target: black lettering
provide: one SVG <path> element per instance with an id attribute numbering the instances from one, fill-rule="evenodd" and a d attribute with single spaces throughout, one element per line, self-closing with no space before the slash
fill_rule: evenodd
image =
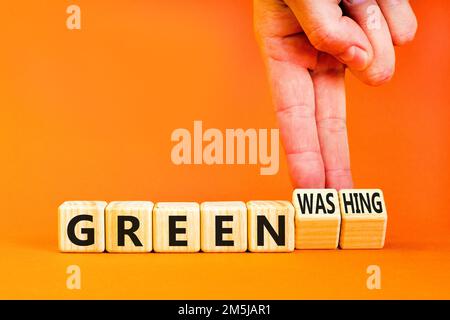
<path id="1" fill-rule="evenodd" d="M 305 214 L 306 209 L 308 213 L 312 213 L 313 194 L 305 194 L 304 192 L 303 197 L 303 202 L 300 194 L 297 194 L 300 210 L 301 210 L 302 214 Z M 309 195 L 310 197 L 309 202 L 307 196 Z"/>
<path id="2" fill-rule="evenodd" d="M 371 206 L 369 193 L 366 193 L 366 197 L 365 198 L 363 194 L 360 194 L 361 208 L 362 213 L 371 213 Z M 367 212 L 366 210 L 367 208 Z"/>
<path id="3" fill-rule="evenodd" d="M 266 216 L 261 216 L 257 216 L 257 246 L 264 246 L 264 228 L 267 230 L 278 246 L 285 246 L 285 216 L 278 216 L 278 235 L 268 220 Z"/>
<path id="4" fill-rule="evenodd" d="M 125 244 L 125 235 L 129 236 L 134 245 L 135 246 L 139 247 L 143 246 L 142 244 L 136 235 L 135 232 L 139 229 L 140 223 L 138 218 L 133 216 L 118 216 L 118 246 L 124 246 Z M 131 228 L 127 229 L 125 229 L 125 223 L 126 221 L 131 222 Z"/>
<path id="5" fill-rule="evenodd" d="M 186 228 L 177 228 L 176 223 L 179 221 L 187 221 L 187 217 L 185 216 L 169 216 L 169 246 L 186 246 L 188 245 L 187 240 L 177 240 L 177 234 L 186 234 Z"/>
<path id="6" fill-rule="evenodd" d="M 73 244 L 80 246 L 89 246 L 95 244 L 95 235 L 94 228 L 82 228 L 81 231 L 82 234 L 86 234 L 86 239 L 79 239 L 75 234 L 75 228 L 78 223 L 82 221 L 86 221 L 93 222 L 93 215 L 77 215 L 70 220 L 67 227 L 67 233 L 68 237 Z"/>
<path id="7" fill-rule="evenodd" d="M 380 193 L 376 192 L 372 195 L 372 205 L 376 213 L 382 213 L 383 209 L 383 205 L 381 199 L 381 197 Z M 376 201 L 375 202 L 376 198 L 379 198 L 380 200 Z"/>
<path id="8" fill-rule="evenodd" d="M 323 199 L 321 194 L 317 194 L 317 195 L 316 212 L 314 213 L 318 214 L 320 210 L 323 213 L 327 213 Z"/>
<path id="9" fill-rule="evenodd" d="M 356 209 L 355 213 L 361 213 L 359 206 L 358 193 L 354 193 L 353 196 L 355 200 L 355 203 Z"/>
<path id="10" fill-rule="evenodd" d="M 232 233 L 232 228 L 223 228 L 223 222 L 228 221 L 233 221 L 233 216 L 216 216 L 215 219 L 216 239 L 216 246 L 234 246 L 234 241 L 232 240 L 224 240 L 223 238 L 223 234 L 228 234 Z"/>
<path id="11" fill-rule="evenodd" d="M 330 214 L 334 214 L 336 209 L 335 206 L 335 205 L 333 201 L 333 193 L 328 193 L 326 196 L 326 201 L 330 208 L 332 208 L 327 212 Z"/>
<path id="12" fill-rule="evenodd" d="M 348 200 L 345 193 L 342 193 L 343 202 L 344 206 L 345 212 L 350 212 L 350 210 L 348 210 L 348 206 L 351 206 L 351 212 L 354 212 L 354 205 L 352 197 L 352 193 L 351 193 L 347 195 L 351 198 Z"/>

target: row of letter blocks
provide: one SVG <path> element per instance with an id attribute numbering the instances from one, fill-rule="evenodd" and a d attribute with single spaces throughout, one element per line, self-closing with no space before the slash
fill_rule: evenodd
<path id="1" fill-rule="evenodd" d="M 337 191 L 333 189 L 296 189 L 293 193 L 292 203 L 287 201 L 250 201 L 246 203 L 238 201 L 214 202 L 205 202 L 200 205 L 194 202 L 160 202 L 155 204 L 147 201 L 115 201 L 108 204 L 103 201 L 66 201 L 59 208 L 59 249 L 63 252 L 116 252 L 197 252 L 267 252 L 290 252 L 296 249 L 336 249 L 338 246 L 343 249 L 374 249 L 383 247 L 386 233 L 387 214 L 382 191 L 377 189 L 350 189 Z"/>

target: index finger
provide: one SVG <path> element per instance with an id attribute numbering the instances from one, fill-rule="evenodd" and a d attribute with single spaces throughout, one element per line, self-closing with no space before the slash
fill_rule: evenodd
<path id="1" fill-rule="evenodd" d="M 319 56 L 317 66 L 312 73 L 312 77 L 315 89 L 316 117 L 318 132 L 322 155 L 324 162 L 326 181 L 326 187 L 336 189 L 345 189 L 353 187 L 352 177 L 350 169 L 350 161 L 346 122 L 345 82 L 344 84 L 345 70 L 344 66 L 331 56 L 322 52 Z"/>
<path id="2" fill-rule="evenodd" d="M 268 64 L 269 77 L 278 121 L 282 140 L 286 154 L 291 178 L 295 187 L 300 188 L 323 188 L 325 184 L 324 166 L 321 154 L 315 116 L 314 87 L 311 77 L 307 69 L 297 65 L 293 65 L 288 62 L 282 61 L 277 61 L 269 58 Z"/>
<path id="3" fill-rule="evenodd" d="M 315 118 L 314 87 L 308 68 L 313 69 L 316 62 L 317 51 L 311 45 L 305 34 L 301 32 L 301 28 L 296 18 L 289 8 L 276 1 L 257 0 L 254 7 L 255 21 L 255 30 L 267 70 L 282 140 L 286 154 L 291 178 L 295 187 L 308 188 L 323 188 L 325 184 L 324 170 Z"/>

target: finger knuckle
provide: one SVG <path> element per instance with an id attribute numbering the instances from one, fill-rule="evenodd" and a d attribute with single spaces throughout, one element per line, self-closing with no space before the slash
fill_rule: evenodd
<path id="1" fill-rule="evenodd" d="M 346 131 L 347 129 L 346 121 L 344 118 L 340 118 L 334 117 L 336 118 L 330 117 L 326 117 L 328 118 L 323 118 L 318 120 L 318 125 L 319 129 L 323 129 L 334 133 L 341 133 Z"/>
<path id="2" fill-rule="evenodd" d="M 284 105 L 278 106 L 276 111 L 278 116 L 279 117 L 286 116 L 292 118 L 314 118 L 314 107 L 310 105 L 304 104 L 294 104 L 290 105 Z"/>
<path id="3" fill-rule="evenodd" d="M 351 179 L 352 175 L 351 170 L 349 167 L 344 167 L 342 168 L 332 168 L 334 169 L 328 168 L 325 170 L 328 177 L 339 178 L 347 178 Z"/>
<path id="4" fill-rule="evenodd" d="M 309 34 L 309 39 L 312 45 L 317 49 L 322 51 L 327 49 L 333 41 L 334 37 L 334 32 L 335 32 L 330 24 L 326 23 L 321 23 L 323 24 L 318 25 L 311 30 Z"/>
<path id="5" fill-rule="evenodd" d="M 378 69 L 371 71 L 368 75 L 367 80 L 370 85 L 374 86 L 378 86 L 383 84 L 391 80 L 394 74 L 394 67 L 386 67 Z"/>

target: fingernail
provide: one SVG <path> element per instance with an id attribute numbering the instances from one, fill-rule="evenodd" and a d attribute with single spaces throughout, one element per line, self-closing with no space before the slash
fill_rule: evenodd
<path id="1" fill-rule="evenodd" d="M 368 65 L 369 61 L 369 57 L 367 53 L 363 50 L 358 47 L 354 46 L 348 48 L 345 52 L 337 56 L 340 59 L 351 68 L 357 71 L 360 71 L 365 69 Z"/>

